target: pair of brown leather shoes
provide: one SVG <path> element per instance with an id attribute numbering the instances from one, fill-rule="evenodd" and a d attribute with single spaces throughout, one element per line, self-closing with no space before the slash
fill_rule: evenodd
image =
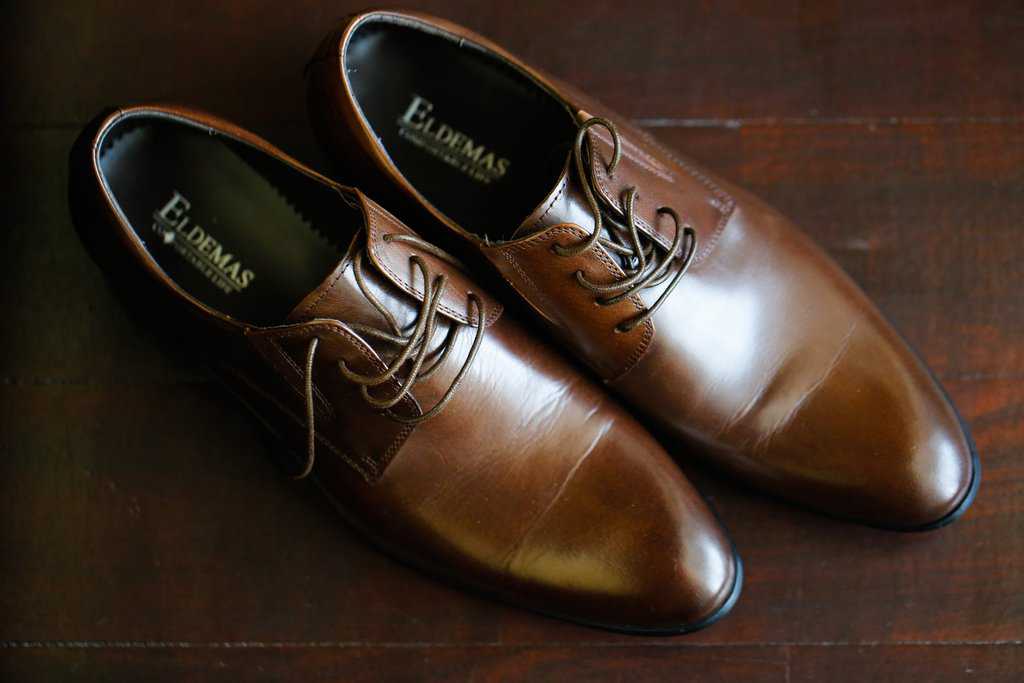
<path id="1" fill-rule="evenodd" d="M 83 132 L 72 151 L 70 199 L 76 228 L 119 291 L 170 333 L 203 349 L 228 386 L 277 435 L 295 476 L 312 475 L 351 523 L 398 558 L 540 612 L 617 630 L 676 634 L 705 626 L 726 613 L 739 595 L 743 570 L 728 538 L 664 449 L 635 418 L 671 436 L 673 456 L 699 455 L 748 483 L 827 513 L 893 529 L 926 529 L 944 525 L 965 511 L 977 488 L 980 468 L 969 437 L 938 383 L 852 282 L 786 220 L 752 196 L 662 148 L 612 113 L 463 28 L 413 12 L 372 11 L 351 17 L 324 41 L 307 70 L 313 126 L 340 168 L 417 227 L 419 235 L 359 191 L 324 178 L 253 135 L 211 116 L 179 107 L 133 106 L 102 114 Z M 540 341 L 477 282 L 493 267 L 510 286 L 502 295 L 520 296 L 559 342 Z M 563 355 L 591 367 L 587 377 Z M 436 244 L 461 252 L 465 266 Z"/>

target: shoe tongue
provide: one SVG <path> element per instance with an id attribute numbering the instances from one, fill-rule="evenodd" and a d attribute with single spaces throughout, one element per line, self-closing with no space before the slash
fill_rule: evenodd
<path id="1" fill-rule="evenodd" d="M 440 257 L 407 240 L 417 238 L 414 232 L 388 213 L 360 195 L 366 223 L 363 229 L 357 232 L 340 262 L 323 281 L 300 302 L 287 317 L 287 322 L 298 322 L 321 318 L 375 325 L 383 323 L 382 316 L 360 287 L 355 274 L 356 259 L 360 261 L 363 284 L 372 296 L 395 316 L 397 322 L 402 325 L 414 320 L 421 306 L 426 290 L 422 274 L 413 261 L 414 255 L 423 261 L 432 280 L 443 274 L 448 279 L 437 308 L 440 314 L 452 320 L 465 324 L 476 323 L 476 310 L 470 303 L 469 293 L 476 289 L 463 273 Z M 501 307 L 487 297 L 488 324 L 500 315 Z"/>
<path id="2" fill-rule="evenodd" d="M 553 187 L 540 203 L 520 225 L 512 235 L 513 240 L 541 233 L 556 225 L 567 224 L 579 227 L 589 235 L 593 232 L 595 221 L 578 174 L 570 167 L 574 157 L 570 153 Z M 638 227 L 640 232 L 657 241 L 664 247 L 670 247 L 670 238 L 653 230 L 642 223 Z M 609 196 L 607 183 L 594 189 L 596 197 L 603 207 L 616 206 Z M 625 271 L 635 266 L 635 262 L 626 256 L 609 253 L 609 257 L 616 261 Z M 601 231 L 602 238 L 612 239 L 606 219 Z M 607 143 L 602 150 L 610 158 L 611 146 Z M 648 298 L 652 297 L 651 291 L 645 291 L 641 296 Z M 620 162 L 620 167 L 626 165 Z M 605 163 L 602 156 L 601 163 Z"/>
<path id="3" fill-rule="evenodd" d="M 574 174 L 570 170 L 571 155 L 565 162 L 554 186 L 540 203 L 513 233 L 512 238 L 517 239 L 541 232 L 554 225 L 565 223 L 578 225 L 589 233 L 593 228 L 594 220 L 584 194 Z"/>
<path id="4" fill-rule="evenodd" d="M 373 308 L 359 289 L 352 274 L 353 262 L 357 249 L 361 248 L 363 238 L 361 230 L 353 239 L 344 256 L 321 283 L 302 299 L 286 318 L 287 323 L 302 322 L 318 318 L 367 323 L 372 316 L 369 309 Z"/>
<path id="5" fill-rule="evenodd" d="M 637 189 L 635 208 L 636 223 L 639 231 L 666 249 L 670 247 L 675 236 L 675 226 L 671 221 L 659 216 L 657 208 L 671 203 L 676 197 L 675 180 L 670 170 L 627 139 L 622 138 L 622 153 L 613 176 L 607 169 L 614 149 L 609 133 L 596 126 L 588 130 L 586 162 L 592 173 L 592 190 L 598 202 L 605 208 L 611 208 L 621 215 L 621 203 L 625 192 L 630 189 Z M 591 234 L 595 222 L 581 180 L 573 165 L 573 154 L 569 152 L 553 187 L 540 203 L 513 233 L 513 239 L 526 237 L 562 223 L 574 224 Z M 698 201 L 699 206 L 678 208 L 688 214 L 688 209 L 696 209 L 697 217 L 702 218 L 714 206 Z M 582 111 L 578 117 L 584 122 L 591 116 Z M 715 224 L 717 218 L 708 216 L 709 224 Z M 607 225 L 603 236 L 608 237 Z"/>

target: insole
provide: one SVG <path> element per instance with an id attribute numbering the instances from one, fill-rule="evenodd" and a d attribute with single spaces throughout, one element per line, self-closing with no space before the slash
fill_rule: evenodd
<path id="1" fill-rule="evenodd" d="M 314 229 L 266 178 L 235 150 L 240 144 L 175 121 L 154 118 L 122 132 L 116 129 L 100 158 L 101 168 L 114 197 L 136 233 L 167 276 L 202 303 L 239 320 L 262 325 L 277 324 L 336 267 L 343 254 Z"/>
<path id="2" fill-rule="evenodd" d="M 513 67 L 469 45 L 391 22 L 368 22 L 360 26 L 347 45 L 347 74 L 360 109 L 398 170 L 433 205 L 465 229 L 495 241 L 507 239 L 554 186 L 564 164 L 575 130 L 572 116 L 559 101 Z"/>

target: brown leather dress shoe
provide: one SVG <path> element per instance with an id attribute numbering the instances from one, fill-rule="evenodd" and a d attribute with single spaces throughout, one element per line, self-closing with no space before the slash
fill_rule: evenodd
<path id="1" fill-rule="evenodd" d="M 971 502 L 979 480 L 979 464 L 967 432 L 936 380 L 849 278 L 775 210 L 689 161 L 675 156 L 604 107 L 526 65 L 489 41 L 457 25 L 415 13 L 375 11 L 353 16 L 326 39 L 308 67 L 310 115 L 318 134 L 340 165 L 355 170 L 373 191 L 410 215 L 430 214 L 438 241 L 457 235 L 491 263 L 564 343 L 565 350 L 584 361 L 638 413 L 683 443 L 696 444 L 709 459 L 761 489 L 836 515 L 899 530 L 934 528 L 955 519 Z"/>
<path id="2" fill-rule="evenodd" d="M 528 608 L 575 621 L 623 631 L 676 633 L 703 627 L 726 613 L 738 597 L 743 572 L 729 542 L 701 499 L 656 441 L 601 390 L 527 335 L 494 299 L 473 283 L 450 256 L 423 239 L 356 190 L 336 185 L 243 130 L 208 115 L 180 108 L 140 106 L 102 114 L 83 132 L 72 151 L 70 198 L 74 222 L 84 242 L 116 288 L 169 333 L 203 349 L 230 389 L 279 437 L 296 477 L 313 476 L 353 526 L 398 558 Z"/>

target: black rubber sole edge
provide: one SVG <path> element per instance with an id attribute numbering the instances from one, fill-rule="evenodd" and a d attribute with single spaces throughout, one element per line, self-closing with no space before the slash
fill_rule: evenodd
<path id="1" fill-rule="evenodd" d="M 944 387 L 933 374 L 933 379 L 956 416 L 970 451 L 971 457 L 971 480 L 960 502 L 949 512 L 937 520 L 921 525 L 909 527 L 877 527 L 889 530 L 911 533 L 930 531 L 944 527 L 956 521 L 964 514 L 974 501 L 980 486 L 981 476 L 981 465 L 979 455 L 969 427 L 948 395 Z"/>
<path id="2" fill-rule="evenodd" d="M 729 614 L 737 602 L 742 591 L 744 576 L 744 570 L 742 560 L 733 547 L 733 556 L 736 569 L 733 583 L 730 593 L 724 602 L 713 613 L 698 621 L 675 628 L 659 629 L 648 629 L 632 626 L 613 626 L 576 620 L 556 615 L 548 615 L 587 626 L 632 635 L 661 636 L 672 636 L 688 634 L 707 628 Z"/>
<path id="3" fill-rule="evenodd" d="M 937 520 L 923 524 L 902 527 L 873 524 L 868 523 L 867 526 L 884 530 L 907 533 L 915 533 L 931 531 L 947 526 L 963 516 L 974 500 L 979 489 L 981 477 L 981 465 L 979 455 L 969 427 L 941 382 L 931 369 L 915 346 L 911 344 L 883 313 L 885 319 L 925 370 L 955 415 L 968 446 L 971 457 L 971 479 L 962 498 L 952 510 Z"/>

